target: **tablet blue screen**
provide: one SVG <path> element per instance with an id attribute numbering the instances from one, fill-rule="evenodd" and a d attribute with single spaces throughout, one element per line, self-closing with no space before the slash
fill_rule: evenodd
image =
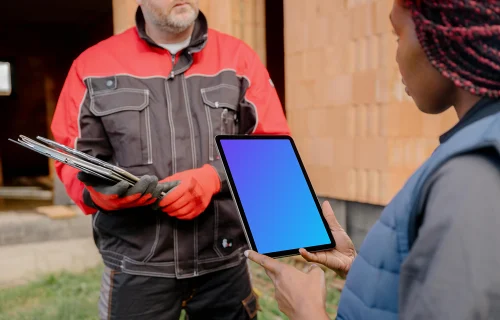
<path id="1" fill-rule="evenodd" d="M 290 141 L 283 139 L 257 139 L 239 140 L 226 139 L 220 142 L 231 174 L 256 245 L 258 251 L 262 254 L 305 247 L 329 244 L 330 241 L 315 202 L 299 164 Z"/>

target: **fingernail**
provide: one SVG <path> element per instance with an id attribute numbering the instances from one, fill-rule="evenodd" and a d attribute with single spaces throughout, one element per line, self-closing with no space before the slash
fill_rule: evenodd
<path id="1" fill-rule="evenodd" d="M 244 251 L 245 258 L 246 256 L 248 259 L 249 254 L 249 250 L 248 250 Z"/>

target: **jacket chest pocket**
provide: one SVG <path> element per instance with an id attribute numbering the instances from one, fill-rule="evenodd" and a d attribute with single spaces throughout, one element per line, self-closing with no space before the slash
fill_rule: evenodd
<path id="1" fill-rule="evenodd" d="M 119 166 L 128 167 L 152 164 L 151 125 L 149 102 L 149 91 L 146 89 L 122 88 L 111 88 L 113 89 L 92 91 L 90 110 L 93 115 L 100 118 L 104 129 L 107 136 L 113 149 L 115 158 Z M 110 84 L 113 80 L 108 79 L 106 83 Z"/>
<path id="2" fill-rule="evenodd" d="M 214 160 L 214 138 L 216 135 L 227 134 L 231 135 L 238 134 L 239 130 L 239 106 L 240 92 L 239 88 L 233 85 L 225 84 L 221 84 L 214 86 L 201 89 L 201 95 L 207 116 L 209 143 L 209 160 Z"/>

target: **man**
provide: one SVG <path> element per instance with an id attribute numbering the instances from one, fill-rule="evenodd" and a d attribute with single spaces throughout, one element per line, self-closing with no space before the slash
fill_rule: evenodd
<path id="1" fill-rule="evenodd" d="M 396 58 L 407 92 L 421 111 L 428 114 L 439 114 L 453 106 L 460 120 L 453 128 L 440 137 L 440 145 L 423 165 L 415 172 L 385 209 L 367 236 L 358 254 L 347 234 L 338 223 L 328 201 L 323 204 L 323 212 L 337 244 L 334 250 L 310 253 L 302 249 L 300 253 L 306 260 L 325 265 L 342 276 L 348 275 L 339 303 L 337 320 L 446 319 L 468 319 L 481 320 L 500 319 L 500 232 L 500 62 L 500 2 L 488 0 L 395 0 L 390 17 L 398 42 Z M 304 272 L 250 250 L 247 254 L 250 259 L 262 265 L 276 285 L 276 297 L 281 310 L 293 320 L 312 319 L 319 320 L 328 319 L 325 308 L 326 289 L 324 275 L 321 269 L 314 265 Z"/>
<path id="2" fill-rule="evenodd" d="M 282 107 L 267 71 L 254 51 L 241 41 L 208 28 L 205 16 L 199 11 L 198 0 L 137 0 L 136 27 L 114 36 L 88 49 L 74 61 L 59 99 L 52 125 L 53 136 L 59 142 L 115 164 L 142 178 L 132 189 L 120 184 L 109 185 L 57 162 L 56 170 L 71 197 L 85 213 L 93 215 L 93 228 L 95 240 L 106 267 L 103 277 L 99 306 L 101 319 L 178 319 L 183 307 L 191 319 L 255 319 L 257 311 L 257 300 L 252 290 L 244 253 L 247 246 L 236 207 L 229 192 L 226 178 L 214 141 L 214 136 L 220 134 L 290 134 Z M 160 200 L 159 194 L 167 191 L 167 195 Z"/>

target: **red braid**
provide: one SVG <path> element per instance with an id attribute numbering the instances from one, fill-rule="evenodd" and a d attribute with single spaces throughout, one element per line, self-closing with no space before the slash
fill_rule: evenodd
<path id="1" fill-rule="evenodd" d="M 476 95 L 487 96 L 495 98 L 500 98 L 500 1 L 494 0 L 404 0 L 407 7 L 411 10 L 418 38 L 431 63 L 438 69 L 443 76 L 453 81 L 458 86 Z"/>

